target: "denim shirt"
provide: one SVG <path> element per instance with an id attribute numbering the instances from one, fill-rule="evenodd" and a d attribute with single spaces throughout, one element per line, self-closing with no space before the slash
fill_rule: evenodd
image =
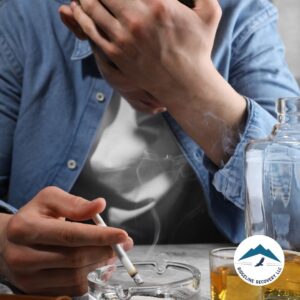
<path id="1" fill-rule="evenodd" d="M 61 22 L 57 11 L 60 5 L 69 1 L 57 0 L 1 0 L 0 5 L 0 194 L 2 208 L 15 212 L 34 197 L 43 187 L 55 185 L 69 192 L 80 173 L 93 143 L 93 138 L 112 95 L 112 89 L 99 74 L 88 42 L 78 40 L 65 27 Z M 213 61 L 220 74 L 232 85 L 234 89 L 247 99 L 248 114 L 245 128 L 230 160 L 221 168 L 216 168 L 205 156 L 202 150 L 180 127 L 168 113 L 164 115 L 182 150 L 195 172 L 204 190 L 209 214 L 221 232 L 234 242 L 239 242 L 244 236 L 244 212 L 245 200 L 244 167 L 244 148 L 249 139 L 258 139 L 268 135 L 276 121 L 274 117 L 274 102 L 280 97 L 300 95 L 297 85 L 290 73 L 284 58 L 284 49 L 277 31 L 277 11 L 268 0 L 221 0 L 223 15 L 216 37 L 213 53 Z"/>

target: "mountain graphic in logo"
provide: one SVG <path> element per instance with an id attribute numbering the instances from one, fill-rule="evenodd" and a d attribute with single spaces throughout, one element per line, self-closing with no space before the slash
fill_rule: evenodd
<path id="1" fill-rule="evenodd" d="M 244 259 L 258 255 L 262 255 L 269 258 L 277 261 L 280 262 L 280 261 L 269 249 L 265 249 L 260 243 L 255 249 L 252 248 L 243 255 L 239 260 L 239 261 Z"/>

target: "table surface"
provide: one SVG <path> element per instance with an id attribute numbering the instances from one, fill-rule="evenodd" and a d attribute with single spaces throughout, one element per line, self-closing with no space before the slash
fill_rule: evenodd
<path id="1" fill-rule="evenodd" d="M 221 244 L 191 244 L 189 245 L 168 245 L 146 246 L 136 246 L 128 253 L 132 261 L 160 260 L 165 259 L 185 263 L 192 265 L 196 267 L 200 270 L 201 274 L 201 283 L 200 300 L 206 300 L 210 299 L 210 291 L 209 284 L 210 286 L 209 269 L 209 251 L 214 248 L 223 247 L 227 245 Z M 9 293 L 9 289 L 3 285 L 0 284 L 0 293 Z"/>

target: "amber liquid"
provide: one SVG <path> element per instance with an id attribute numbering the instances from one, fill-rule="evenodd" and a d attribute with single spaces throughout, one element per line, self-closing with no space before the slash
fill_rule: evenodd
<path id="1" fill-rule="evenodd" d="M 285 253 L 285 264 L 283 272 L 277 280 L 270 284 L 263 287 L 253 286 L 243 281 L 236 273 L 233 266 L 229 266 L 219 267 L 211 273 L 211 299 L 214 300 L 300 300 L 300 255 L 295 253 Z"/>
<path id="2" fill-rule="evenodd" d="M 261 293 L 262 288 L 260 287 L 250 285 L 245 282 L 239 277 L 235 271 L 233 266 L 227 266 L 223 267 L 218 267 L 215 271 L 211 272 L 211 299 L 214 300 L 261 300 L 262 291 Z"/>
<path id="3" fill-rule="evenodd" d="M 285 264 L 284 269 L 282 273 L 278 279 L 272 283 L 264 287 L 264 299 L 269 300 L 277 299 L 292 300 L 300 300 L 300 254 L 288 252 L 285 255 Z"/>

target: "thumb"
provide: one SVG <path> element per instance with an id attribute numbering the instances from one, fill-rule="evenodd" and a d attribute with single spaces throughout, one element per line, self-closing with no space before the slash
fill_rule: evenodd
<path id="1" fill-rule="evenodd" d="M 88 39 L 88 38 L 79 25 L 75 19 L 71 8 L 69 5 L 62 5 L 61 7 L 60 5 L 59 11 L 60 17 L 62 21 L 68 28 L 71 31 L 76 35 L 76 37 L 82 40 Z"/>
<path id="2" fill-rule="evenodd" d="M 37 205 L 39 214 L 44 215 L 48 217 L 59 218 L 61 217 L 76 221 L 81 221 L 91 219 L 95 214 L 100 213 L 105 209 L 106 204 L 104 199 L 100 198 L 90 201 L 80 197 L 75 196 L 64 191 L 56 187 L 47 187 L 38 193 L 32 202 L 32 205 Z"/>

